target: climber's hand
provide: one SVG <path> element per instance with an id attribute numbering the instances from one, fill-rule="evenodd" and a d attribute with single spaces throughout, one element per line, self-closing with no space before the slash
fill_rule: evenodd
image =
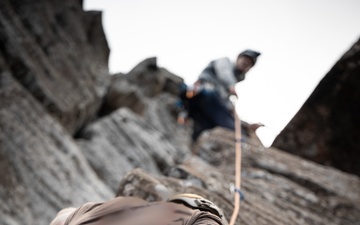
<path id="1" fill-rule="evenodd" d="M 229 89 L 229 91 L 230 95 L 234 95 L 234 96 L 238 97 L 234 86 L 230 86 Z"/>

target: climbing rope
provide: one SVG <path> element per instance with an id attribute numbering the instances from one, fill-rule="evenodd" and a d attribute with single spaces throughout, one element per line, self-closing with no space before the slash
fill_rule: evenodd
<path id="1" fill-rule="evenodd" d="M 234 208 L 229 225 L 234 225 L 238 216 L 240 209 L 240 202 L 241 194 L 240 196 L 241 176 L 241 127 L 241 123 L 240 119 L 237 114 L 235 108 L 236 102 L 235 98 L 232 102 L 234 106 L 235 129 L 235 138 L 236 142 L 235 143 L 235 190 L 239 190 L 240 191 L 235 191 L 234 202 Z"/>

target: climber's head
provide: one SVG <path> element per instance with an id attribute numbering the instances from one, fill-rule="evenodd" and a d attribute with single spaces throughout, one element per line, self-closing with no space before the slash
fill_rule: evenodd
<path id="1" fill-rule="evenodd" d="M 245 50 L 238 55 L 236 62 L 236 70 L 240 73 L 245 73 L 249 71 L 255 64 L 257 60 L 257 58 L 261 53 L 251 50 Z"/>

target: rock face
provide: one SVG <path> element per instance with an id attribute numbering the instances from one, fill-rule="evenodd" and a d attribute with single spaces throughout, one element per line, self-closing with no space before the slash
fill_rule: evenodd
<path id="1" fill-rule="evenodd" d="M 127 74 L 107 75 L 107 59 L 109 51 L 101 27 L 100 12 L 82 12 L 81 1 L 53 1 L 5 0 L 0 2 L 0 199 L 0 225 L 47 225 L 60 209 L 71 206 L 77 207 L 86 201 L 105 201 L 117 195 L 138 196 L 151 201 L 165 200 L 172 194 L 182 192 L 192 192 L 205 196 L 223 208 L 229 219 L 233 208 L 233 193 L 229 192 L 230 184 L 234 182 L 234 133 L 218 128 L 204 133 L 196 143 L 191 143 L 191 127 L 177 125 L 176 120 L 177 88 L 183 79 L 156 65 L 156 58 L 146 59 Z M 358 177 L 296 157 L 274 148 L 266 149 L 261 145 L 251 125 L 243 124 L 246 135 L 243 147 L 242 191 L 246 195 L 236 224 L 357 224 L 360 219 L 360 182 Z"/>
<path id="2" fill-rule="evenodd" d="M 1 104 L 0 111 L 0 165 L 1 169 L 0 196 L 2 200 L 0 207 L 0 224 L 8 225 L 13 224 L 47 224 L 58 210 L 64 206 L 77 205 L 85 201 L 106 199 L 112 196 L 111 190 L 100 181 L 88 163 L 73 139 L 57 120 L 50 116 L 41 104 L 7 72 L 2 72 L 0 76 L 0 100 Z"/>
<path id="3" fill-rule="evenodd" d="M 77 136 L 79 145 L 97 173 L 115 192 L 122 177 L 132 169 L 141 168 L 152 174 L 160 175 L 169 168 L 175 166 L 189 152 L 190 140 L 189 129 L 176 124 L 176 117 L 172 113 L 178 99 L 169 92 L 175 93 L 179 84 L 183 80 L 164 69 L 157 67 L 156 58 L 149 58 L 140 63 L 128 75 L 119 74 L 113 77 L 108 93 L 105 97 L 102 111 L 107 115 L 84 128 Z M 115 108 L 121 109 L 111 112 Z M 168 89 L 169 85 L 174 89 Z"/>
<path id="4" fill-rule="evenodd" d="M 133 111 L 140 115 L 144 115 L 144 111 L 146 106 L 145 100 L 155 97 L 165 92 L 175 95 L 179 95 L 179 86 L 183 81 L 183 79 L 171 73 L 165 69 L 157 67 L 156 59 L 155 57 L 146 59 L 138 64 L 138 65 L 127 74 L 115 74 L 112 78 L 110 87 L 106 96 L 105 99 L 101 114 L 107 114 L 121 107 L 128 107 Z"/>
<path id="5" fill-rule="evenodd" d="M 37 1 L 21 0 L 14 1 L 10 0 L 5 0 L 0 2 L 0 56 L 5 64 L 0 69 L 11 71 L 12 75 L 39 101 L 46 107 L 47 111 L 57 119 L 70 133 L 74 133 L 88 121 L 94 118 L 100 105 L 102 97 L 105 93 L 108 81 L 108 71 L 107 66 L 109 50 L 101 25 L 101 12 L 83 12 L 81 1 L 63 0 L 48 1 L 44 0 Z"/>
<path id="6" fill-rule="evenodd" d="M 274 141 L 273 146 L 291 153 L 297 155 L 301 156 L 319 163 L 332 166 L 353 174 L 360 176 L 360 153 L 359 149 L 360 143 L 360 127 L 357 125 L 360 124 L 360 76 L 360 39 L 352 47 L 335 65 L 323 79 L 296 115 Z"/>
<path id="7" fill-rule="evenodd" d="M 85 201 L 109 199 L 114 193 L 98 178 L 74 140 L 72 135 L 89 120 L 95 118 L 108 84 L 107 60 L 109 52 L 101 24 L 101 14 L 97 12 L 83 12 L 81 1 L 11 1 L 5 0 L 0 2 L 0 164 L 1 168 L 0 195 L 2 202 L 0 206 L 0 224 L 8 225 L 33 224 L 48 224 L 59 209 L 67 206 L 80 204 Z"/>
<path id="8" fill-rule="evenodd" d="M 243 144 L 243 151 L 242 184 L 241 189 L 246 199 L 241 202 L 240 215 L 236 224 L 247 224 L 251 225 L 274 224 L 357 224 L 360 218 L 360 194 L 359 190 L 360 178 L 330 168 L 317 165 L 313 163 L 272 148 L 264 150 L 255 145 Z M 234 182 L 234 172 L 230 169 L 234 168 L 234 133 L 218 128 L 201 137 L 197 145 L 199 157 L 193 156 L 189 157 L 181 164 L 173 168 L 166 173 L 167 176 L 154 177 L 141 170 L 136 170 L 126 175 L 120 185 L 117 195 L 136 196 L 152 201 L 159 201 L 175 193 L 194 192 L 204 196 L 215 203 L 223 209 L 227 218 L 232 216 L 234 194 L 229 192 L 229 188 Z"/>

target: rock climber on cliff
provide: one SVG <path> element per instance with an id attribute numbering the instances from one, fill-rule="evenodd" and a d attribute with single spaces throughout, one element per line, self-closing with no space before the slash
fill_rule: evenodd
<path id="1" fill-rule="evenodd" d="M 118 225 L 122 224 L 131 225 L 139 225 L 143 224 L 160 225 L 164 224 L 171 225 L 199 225 L 203 224 L 214 225 L 228 225 L 227 221 L 222 211 L 212 202 L 198 195 L 192 194 L 182 194 L 174 196 L 165 202 L 148 202 L 142 199 L 134 197 L 118 197 L 108 201 L 99 203 L 86 203 L 78 208 L 69 208 L 61 210 L 53 220 L 50 225 L 79 225 L 83 224 L 90 225 Z"/>
<path id="2" fill-rule="evenodd" d="M 192 137 L 195 141 L 203 131 L 219 126 L 233 130 L 235 129 L 233 111 L 233 106 L 228 98 L 232 95 L 237 96 L 235 89 L 235 84 L 244 80 L 247 72 L 256 64 L 257 58 L 260 54 L 259 52 L 251 50 L 245 50 L 239 54 L 235 63 L 232 63 L 229 58 L 221 58 L 210 62 L 200 75 L 198 79 L 191 88 L 183 84 L 183 90 L 181 93 L 181 98 L 183 101 L 188 112 L 188 116 L 194 120 L 194 128 Z"/>

